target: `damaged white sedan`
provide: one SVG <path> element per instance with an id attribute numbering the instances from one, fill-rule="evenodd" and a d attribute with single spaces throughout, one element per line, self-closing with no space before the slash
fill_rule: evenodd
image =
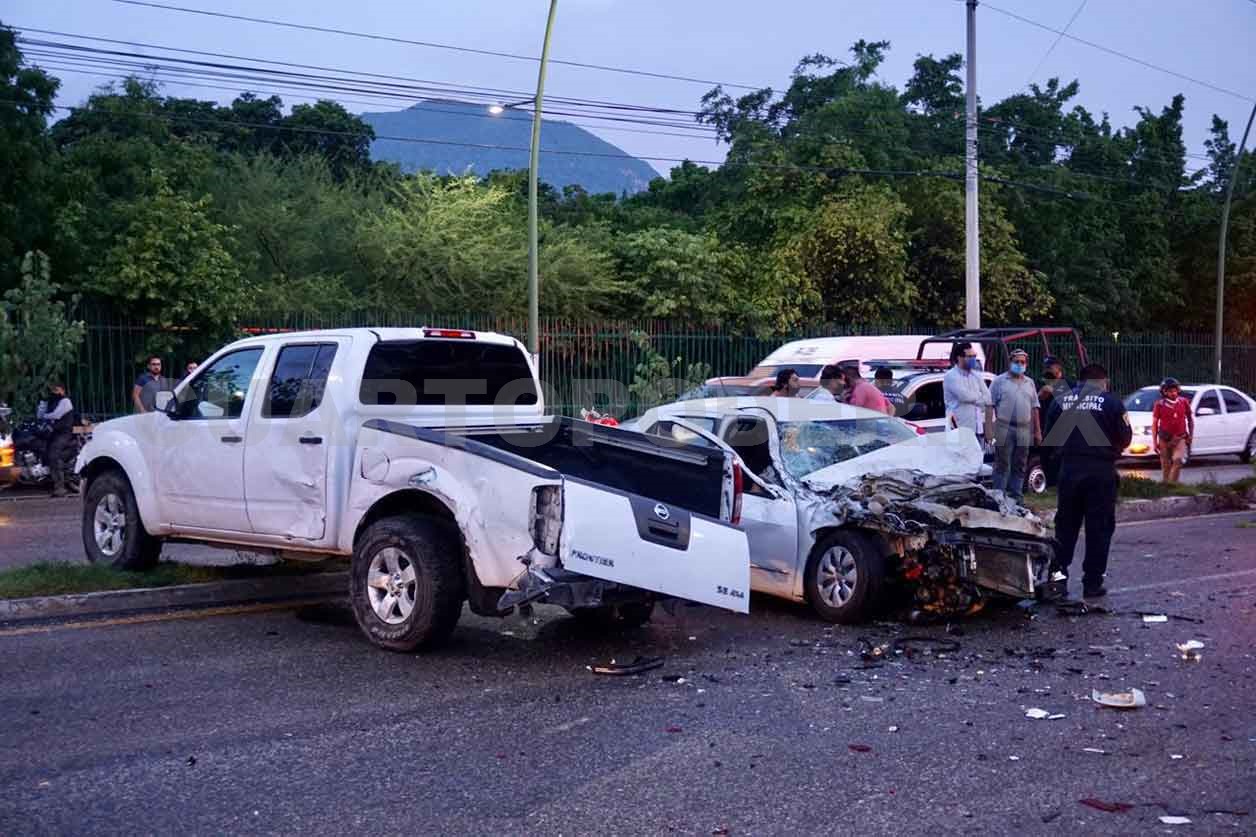
<path id="1" fill-rule="evenodd" d="M 745 466 L 741 518 L 751 546 L 751 590 L 810 604 L 823 619 L 844 623 L 862 622 L 875 614 L 894 587 L 908 588 L 917 610 L 941 614 L 976 612 L 992 597 L 1034 598 L 1047 588 L 1054 546 L 1047 525 L 1032 513 L 977 483 L 983 450 L 968 429 L 920 436 L 911 425 L 871 410 L 796 399 L 767 397 L 698 400 L 667 405 L 648 412 L 636 425 L 648 435 L 689 446 L 697 442 L 736 452 Z"/>

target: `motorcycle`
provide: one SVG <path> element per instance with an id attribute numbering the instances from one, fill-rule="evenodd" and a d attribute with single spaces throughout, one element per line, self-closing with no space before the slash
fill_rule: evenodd
<path id="1" fill-rule="evenodd" d="M 53 433 L 52 422 L 28 419 L 13 426 L 11 435 L 13 450 L 13 464 L 18 470 L 15 484 L 38 487 L 51 487 L 52 472 L 48 449 Z M 66 489 L 71 492 L 79 491 L 79 478 L 73 471 L 74 462 L 85 441 L 82 435 L 74 433 L 70 444 L 65 447 L 64 452 L 66 479 Z"/>

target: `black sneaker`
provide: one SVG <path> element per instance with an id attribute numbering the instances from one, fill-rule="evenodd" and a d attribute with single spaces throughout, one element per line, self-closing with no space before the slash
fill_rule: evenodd
<path id="1" fill-rule="evenodd" d="M 1106 596 L 1107 592 L 1106 588 L 1101 582 L 1093 585 L 1083 585 L 1083 598 L 1100 598 Z"/>

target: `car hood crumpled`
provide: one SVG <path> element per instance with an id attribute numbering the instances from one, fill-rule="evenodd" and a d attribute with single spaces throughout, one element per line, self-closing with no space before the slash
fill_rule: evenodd
<path id="1" fill-rule="evenodd" d="M 982 462 L 982 450 L 971 430 L 961 429 L 897 444 L 808 475 L 798 500 L 809 512 L 811 532 L 852 522 L 899 535 L 924 535 L 938 527 L 993 530 L 1044 539 L 1050 536 L 1049 527 L 1040 518 L 998 492 L 988 490 L 974 480 Z"/>

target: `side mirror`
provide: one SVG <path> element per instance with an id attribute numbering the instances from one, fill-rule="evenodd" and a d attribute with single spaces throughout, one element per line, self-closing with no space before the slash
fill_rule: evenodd
<path id="1" fill-rule="evenodd" d="M 1217 410 L 1213 408 L 1207 407 L 1202 407 L 1197 410 L 1196 413 L 1197 416 L 1211 416 L 1217 414 Z"/>
<path id="2" fill-rule="evenodd" d="M 155 409 L 172 417 L 176 416 L 177 407 L 177 403 L 174 397 L 174 393 L 170 391 L 161 391 L 155 394 Z"/>

